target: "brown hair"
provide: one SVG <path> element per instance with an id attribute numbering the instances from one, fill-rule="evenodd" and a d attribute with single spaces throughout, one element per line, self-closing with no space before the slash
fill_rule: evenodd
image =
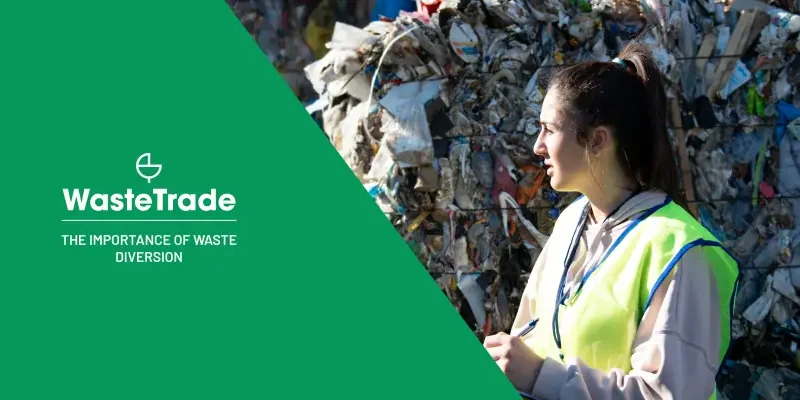
<path id="1" fill-rule="evenodd" d="M 620 53 L 618 58 L 611 62 L 584 62 L 559 70 L 549 79 L 548 90 L 557 90 L 562 108 L 576 129 L 579 142 L 585 146 L 591 128 L 603 125 L 610 126 L 617 145 L 617 158 L 626 173 L 645 190 L 658 189 L 669 195 L 677 203 L 685 207 L 685 202 L 679 188 L 679 176 L 667 128 L 666 99 L 662 81 L 662 76 L 649 48 L 644 44 L 632 42 Z"/>

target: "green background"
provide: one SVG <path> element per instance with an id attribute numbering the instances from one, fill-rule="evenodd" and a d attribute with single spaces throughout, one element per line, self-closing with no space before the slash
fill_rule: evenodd
<path id="1" fill-rule="evenodd" d="M 0 7 L 0 137 L 2 141 L 2 229 L 0 275 L 0 399 L 220 399 L 305 398 L 342 395 L 346 398 L 450 398 L 459 399 L 516 398 L 515 391 L 308 115 L 222 0 L 193 2 L 4 2 Z M 144 191 L 152 187 L 135 173 L 135 159 L 146 151 L 165 168 L 152 184 L 177 193 L 201 193 L 212 188 L 236 195 L 237 206 L 231 214 L 177 213 L 170 218 L 238 218 L 236 224 L 140 223 L 66 224 L 62 218 L 160 218 L 168 215 L 148 213 L 67 213 L 61 188 L 89 188 L 98 192 Z M 116 264 L 112 247 L 64 247 L 62 233 L 198 233 L 237 233 L 238 247 L 185 248 L 183 264 Z"/>

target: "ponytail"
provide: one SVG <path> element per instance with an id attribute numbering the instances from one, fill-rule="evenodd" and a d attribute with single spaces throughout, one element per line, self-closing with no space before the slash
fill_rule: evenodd
<path id="1" fill-rule="evenodd" d="M 661 72 L 648 47 L 642 43 L 632 42 L 620 53 L 619 58 L 634 66 L 634 72 L 645 87 L 649 115 L 647 119 L 649 131 L 652 138 L 652 155 L 642 167 L 642 178 L 646 183 L 648 187 L 660 189 L 672 197 L 676 202 L 685 207 L 685 200 L 680 190 L 678 168 L 667 126 L 667 106 L 665 90 Z"/>

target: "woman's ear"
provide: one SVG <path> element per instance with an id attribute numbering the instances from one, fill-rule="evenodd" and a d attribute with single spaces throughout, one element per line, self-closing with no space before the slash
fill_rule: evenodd
<path id="1" fill-rule="evenodd" d="M 590 154 L 595 156 L 601 153 L 606 149 L 610 147 L 611 137 L 611 131 L 609 127 L 602 125 L 593 129 L 590 133 L 587 148 Z"/>

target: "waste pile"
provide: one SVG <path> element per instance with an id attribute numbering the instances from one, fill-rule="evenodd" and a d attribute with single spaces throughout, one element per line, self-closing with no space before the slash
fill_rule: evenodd
<path id="1" fill-rule="evenodd" d="M 742 274 L 735 312 L 734 345 L 720 377 L 720 389 L 727 398 L 798 398 L 800 326 L 798 289 L 800 282 L 800 231 L 794 219 L 800 212 L 800 96 L 795 92 L 800 79 L 799 4 L 787 0 L 769 4 L 755 0 L 678 2 L 663 0 L 423 0 L 416 12 L 400 12 L 397 18 L 375 20 L 362 27 L 336 22 L 325 55 L 305 67 L 305 73 L 319 97 L 307 110 L 321 116 L 326 135 L 478 337 L 509 330 L 529 273 L 560 212 L 578 196 L 552 191 L 539 158 L 532 154 L 547 77 L 555 68 L 587 60 L 611 60 L 633 38 L 651 45 L 663 74 L 670 103 L 670 128 L 690 209 L 739 261 Z"/>
<path id="2" fill-rule="evenodd" d="M 720 388 L 729 399 L 749 398 L 753 393 L 766 399 L 800 398 L 800 354 L 797 349 L 800 342 L 800 299 L 797 294 L 800 283 L 800 230 L 796 220 L 800 213 L 800 95 L 796 91 L 800 80 L 799 3 L 769 4 L 753 0 L 738 0 L 728 7 L 716 3 L 706 9 L 706 19 L 699 13 L 671 13 L 667 23 L 678 25 L 674 37 L 684 37 L 684 43 L 670 48 L 671 53 L 683 60 L 675 65 L 683 104 L 681 115 L 674 118 L 684 137 L 697 216 L 722 242 L 740 263 L 742 277 L 734 311 L 734 347 L 720 377 Z M 744 384 L 735 378 L 737 369 L 750 374 Z"/>

